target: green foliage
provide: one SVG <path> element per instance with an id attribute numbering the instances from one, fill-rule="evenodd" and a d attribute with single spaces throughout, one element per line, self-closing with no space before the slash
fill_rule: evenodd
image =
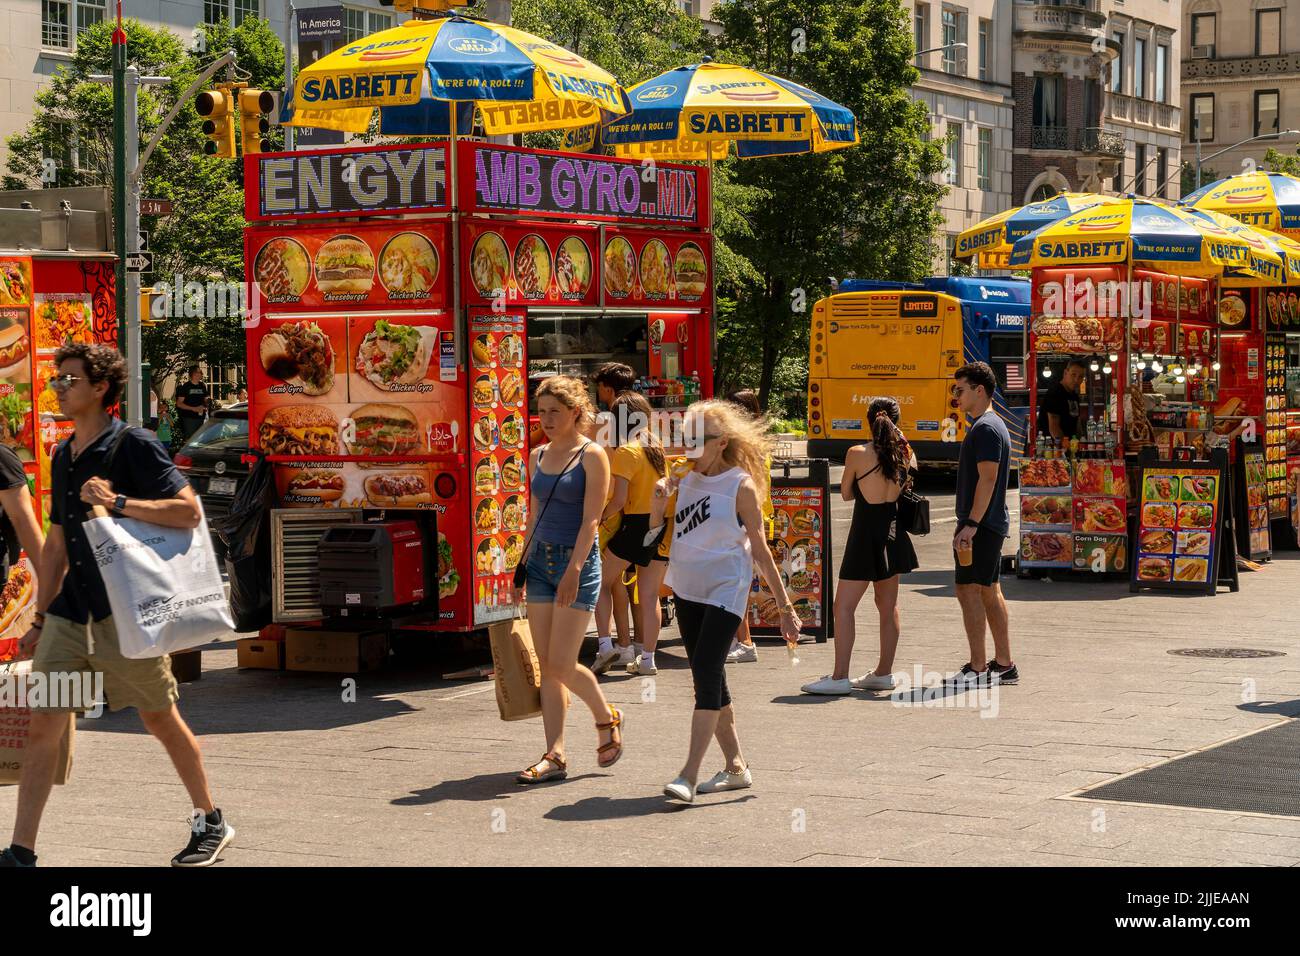
<path id="1" fill-rule="evenodd" d="M 171 283 L 178 272 L 187 281 L 239 281 L 243 276 L 242 230 L 244 226 L 242 172 L 238 162 L 203 156 L 201 122 L 192 102 L 184 105 L 161 139 L 143 172 L 140 195 L 172 201 L 175 212 L 167 218 L 142 217 L 142 228 L 149 232 L 155 266 L 152 281 Z M 112 185 L 112 87 L 91 82 L 89 75 L 111 73 L 113 23 L 105 21 L 80 34 L 72 63 L 60 68 L 36 96 L 34 116 L 26 129 L 10 137 L 4 188 L 39 188 L 42 159 L 50 155 L 61 162 L 55 186 Z M 142 74 L 171 77 L 171 82 L 162 87 L 141 86 L 139 94 L 140 153 L 166 114 L 202 70 L 227 49 L 236 50 L 241 79 L 254 88 L 280 89 L 283 82 L 283 46 L 266 21 L 248 18 L 235 30 L 226 23 L 203 27 L 205 52 L 188 49 L 193 44 L 168 30 L 150 28 L 135 20 L 123 21 L 128 39 L 128 59 Z M 205 318 L 172 318 L 141 331 L 144 354 L 158 380 L 195 361 L 223 364 L 244 362 L 244 339 L 238 316 Z M 281 133 L 273 130 L 272 146 L 282 143 Z M 76 143 L 77 162 L 74 168 L 70 143 Z"/>
<path id="2" fill-rule="evenodd" d="M 1195 162 L 1184 162 L 1181 167 L 1180 183 L 1181 187 L 1180 195 L 1185 196 L 1203 186 L 1215 182 L 1223 177 L 1216 170 L 1202 166 L 1199 185 L 1196 180 Z M 1268 153 L 1274 153 L 1271 148 Z"/>
<path id="3" fill-rule="evenodd" d="M 1280 151 L 1270 146 L 1266 152 L 1262 165 L 1266 171 L 1279 172 L 1294 176 L 1300 176 L 1300 156 L 1293 153 Z"/>

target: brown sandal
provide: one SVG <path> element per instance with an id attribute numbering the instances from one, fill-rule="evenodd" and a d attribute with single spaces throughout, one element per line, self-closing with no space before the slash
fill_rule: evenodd
<path id="1" fill-rule="evenodd" d="M 555 780 L 564 780 L 567 776 L 567 763 L 561 758 L 552 752 L 548 752 L 533 765 L 518 774 L 517 782 L 521 784 L 535 784 Z M 541 764 L 549 761 L 552 765 L 551 769 L 546 771 L 539 771 Z"/>
<path id="2" fill-rule="evenodd" d="M 597 731 L 611 730 L 611 739 L 608 743 L 598 746 L 597 750 L 598 760 L 598 766 L 603 769 L 608 769 L 618 762 L 623 753 L 622 734 L 618 729 L 624 725 L 625 719 L 622 713 L 614 707 L 609 707 L 611 719 L 608 723 L 596 723 Z M 605 754 L 613 751 L 614 757 L 606 761 L 601 759 Z"/>

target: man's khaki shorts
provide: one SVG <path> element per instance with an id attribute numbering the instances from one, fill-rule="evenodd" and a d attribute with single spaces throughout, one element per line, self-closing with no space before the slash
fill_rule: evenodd
<path id="1" fill-rule="evenodd" d="M 167 711 L 179 699 L 177 683 L 172 673 L 169 656 L 141 659 L 128 659 L 121 655 L 116 629 L 112 617 L 88 625 L 51 615 L 46 617 L 30 672 L 51 675 L 78 673 L 103 675 L 103 683 L 109 709 L 115 711 L 131 707 L 143 712 Z M 80 710 L 84 707 L 34 707 L 49 710 Z M 55 678 L 50 676 L 46 683 L 52 683 Z M 86 701 L 85 710 L 93 703 Z"/>

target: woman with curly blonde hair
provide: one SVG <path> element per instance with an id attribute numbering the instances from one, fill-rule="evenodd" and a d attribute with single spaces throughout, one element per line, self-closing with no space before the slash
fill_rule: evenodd
<path id="1" fill-rule="evenodd" d="M 531 503 L 525 551 L 528 619 L 542 674 L 541 697 L 547 750 L 541 759 L 518 775 L 519 782 L 529 784 L 564 778 L 567 774 L 564 740 L 567 688 L 583 700 L 591 710 L 602 739 L 596 751 L 599 767 L 610 768 L 622 756 L 622 713 L 608 704 L 593 673 L 578 662 L 579 653 L 601 588 L 601 562 L 596 539 L 610 481 L 610 466 L 605 451 L 582 433 L 595 417 L 585 383 L 565 375 L 547 378 L 537 389 L 538 415 L 548 443 L 534 450 L 530 458 Z"/>
<path id="2" fill-rule="evenodd" d="M 773 442 L 763 421 L 753 419 L 731 402 L 708 401 L 692 405 L 686 416 L 684 437 L 695 467 L 679 479 L 664 479 L 657 487 L 650 534 L 656 534 L 666 509 L 672 507 L 673 527 L 667 581 L 674 591 L 678 622 L 690 663 L 696 694 L 688 757 L 678 777 L 663 789 L 667 797 L 693 803 L 700 767 L 713 737 L 717 739 L 727 760 L 727 767 L 697 789 L 706 793 L 745 788 L 752 784 L 752 776 L 742 756 L 724 670 L 726 656 L 748 603 L 753 570 L 756 566 L 781 606 L 781 630 L 788 644 L 797 642 L 800 624 L 766 541 L 759 491 Z"/>

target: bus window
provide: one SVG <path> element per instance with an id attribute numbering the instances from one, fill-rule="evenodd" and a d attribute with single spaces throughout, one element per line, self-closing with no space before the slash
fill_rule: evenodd
<path id="1" fill-rule="evenodd" d="M 1009 407 L 1027 406 L 1029 402 L 1029 384 L 1025 376 L 1023 352 L 1024 343 L 1021 334 L 994 333 L 990 336 L 989 347 L 990 360 L 999 386 Z"/>

